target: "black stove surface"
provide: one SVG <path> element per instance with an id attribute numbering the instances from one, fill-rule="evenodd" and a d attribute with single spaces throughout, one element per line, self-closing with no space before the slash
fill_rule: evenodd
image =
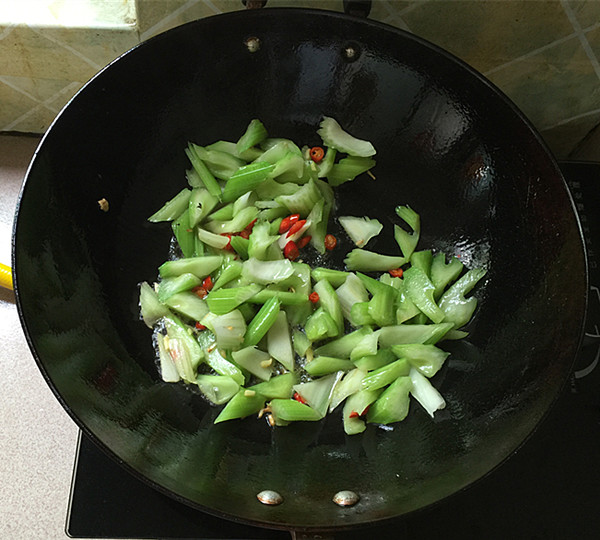
<path id="1" fill-rule="evenodd" d="M 600 243 L 600 221 L 597 211 L 600 206 L 600 163 L 562 162 L 561 166 L 573 195 L 587 244 L 591 287 L 587 331 L 588 337 L 568 383 L 554 407 L 525 445 L 501 467 L 468 489 L 431 508 L 385 525 L 336 534 L 336 538 L 352 540 L 368 536 L 379 539 L 426 539 L 434 537 L 504 539 L 594 539 L 600 537 L 600 366 L 600 341 L 592 336 L 600 337 L 600 271 L 595 250 Z M 82 435 L 79 442 L 67 522 L 67 534 L 73 538 L 174 539 L 290 539 L 290 533 L 246 526 L 207 515 L 165 496 L 129 474 Z"/>

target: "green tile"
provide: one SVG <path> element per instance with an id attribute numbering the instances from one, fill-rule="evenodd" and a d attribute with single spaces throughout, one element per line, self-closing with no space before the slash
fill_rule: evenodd
<path id="1" fill-rule="evenodd" d="M 500 87 L 521 109 L 539 129 L 545 129 L 568 119 L 585 113 L 600 107 L 600 84 L 597 75 L 578 38 L 574 37 L 529 57 L 521 59 L 489 75 L 489 79 Z"/>
<path id="2" fill-rule="evenodd" d="M 580 26 L 584 29 L 588 28 L 600 22 L 600 1 L 596 0 L 569 0 L 568 5 Z"/>
<path id="3" fill-rule="evenodd" d="M 418 4 L 415 8 L 406 12 L 402 17 L 412 32 L 438 45 L 459 57 L 480 71 L 486 71 L 560 39 L 573 33 L 573 28 L 559 0 L 533 1 L 499 1 L 495 0 L 477 1 L 433 1 Z"/>

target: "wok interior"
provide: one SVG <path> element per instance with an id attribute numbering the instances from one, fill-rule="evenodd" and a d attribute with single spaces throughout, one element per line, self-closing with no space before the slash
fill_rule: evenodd
<path id="1" fill-rule="evenodd" d="M 321 528 L 350 526 L 398 516 L 440 500 L 480 478 L 511 454 L 538 423 L 562 386 L 577 348 L 585 307 L 586 283 L 583 248 L 571 201 L 557 167 L 528 125 L 502 96 L 457 61 L 412 37 L 380 25 L 319 12 L 267 10 L 260 13 L 239 13 L 197 21 L 149 41 L 101 72 L 63 111 L 41 144 L 28 175 L 19 208 L 14 245 L 18 304 L 30 344 L 49 384 L 80 426 L 135 474 L 182 501 L 229 518 L 276 527 Z M 315 132 L 322 115 L 334 116 L 348 131 L 373 142 L 377 150 L 376 182 L 366 176 L 339 189 L 339 214 L 377 216 L 384 224 L 384 233 L 368 249 L 393 254 L 395 249 L 391 232 L 395 205 L 408 204 L 420 213 L 423 229 L 420 246 L 460 255 L 466 266 L 486 266 L 488 274 L 475 293 L 481 301 L 467 340 L 441 344 L 453 353 L 433 382 L 449 403 L 433 420 L 414 402 L 407 420 L 388 432 L 371 425 L 362 436 L 345 437 L 338 414 L 317 424 L 306 423 L 273 430 L 254 418 L 212 426 L 217 410 L 183 386 L 162 383 L 155 367 L 150 331 L 138 320 L 137 283 L 156 279 L 158 266 L 167 258 L 170 226 L 150 224 L 145 219 L 185 185 L 185 143 L 207 144 L 218 139 L 236 140 L 251 118 L 260 118 L 273 136 L 289 137 L 301 144 L 319 143 Z M 347 488 L 361 494 L 360 504 L 343 510 L 330 502 L 333 494 Z M 286 501 L 278 507 L 263 507 L 254 496 L 264 488 L 279 491 Z M 261 49 L 250 54 L 243 43 L 249 35 L 260 38 Z M 96 200 L 107 198 L 110 211 L 100 212 Z M 349 44 L 359 53 L 351 60 L 343 53 Z"/>

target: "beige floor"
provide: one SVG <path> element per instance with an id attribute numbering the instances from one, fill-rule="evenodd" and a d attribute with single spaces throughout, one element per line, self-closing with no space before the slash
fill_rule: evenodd
<path id="1" fill-rule="evenodd" d="M 65 526 L 78 429 L 57 401 L 42 377 L 30 352 L 20 325 L 12 291 L 0 288 L 0 457 L 0 539 L 20 540 L 25 539 L 45 540 L 66 539 Z M 39 138 L 2 135 L 0 139 L 0 262 L 10 265 L 12 225 L 14 212 L 25 171 L 38 143 Z"/>

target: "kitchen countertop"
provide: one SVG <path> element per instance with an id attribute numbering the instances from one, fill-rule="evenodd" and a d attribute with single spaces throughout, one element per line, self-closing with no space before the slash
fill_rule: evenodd
<path id="1" fill-rule="evenodd" d="M 0 454 L 2 458 L 0 465 L 1 492 L 0 505 L 0 539 L 66 539 L 65 527 L 73 467 L 79 430 L 54 396 L 41 374 L 29 349 L 19 321 L 14 294 L 7 289 L 0 289 L 0 340 L 3 346 L 0 362 L 1 381 L 0 400 Z M 27 167 L 40 139 L 28 136 L 0 135 L 0 262 L 11 264 L 11 242 L 13 218 L 18 196 Z"/>

